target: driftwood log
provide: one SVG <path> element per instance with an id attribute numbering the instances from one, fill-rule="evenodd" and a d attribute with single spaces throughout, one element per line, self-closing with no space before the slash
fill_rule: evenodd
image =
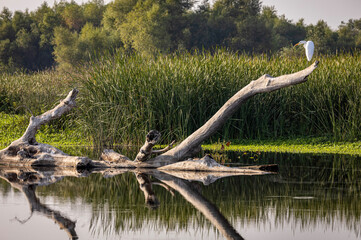
<path id="1" fill-rule="evenodd" d="M 78 89 L 73 89 L 56 107 L 38 116 L 31 116 L 29 125 L 22 137 L 14 141 L 6 148 L 0 151 L 0 164 L 5 165 L 30 166 L 72 166 L 79 167 L 89 165 L 90 159 L 83 157 L 70 156 L 58 149 L 50 145 L 37 142 L 35 137 L 38 130 L 42 125 L 60 117 L 76 106 L 75 100 L 78 93 Z"/>
<path id="2" fill-rule="evenodd" d="M 258 79 L 252 81 L 246 86 L 239 91 L 224 104 L 206 123 L 184 140 L 174 148 L 154 158 L 150 158 L 151 153 L 155 153 L 152 149 L 160 138 L 160 132 L 153 130 L 147 134 L 145 143 L 140 150 L 133 164 L 130 160 L 118 162 L 119 166 L 126 164 L 135 165 L 135 167 L 160 167 L 176 163 L 184 160 L 197 154 L 201 149 L 202 142 L 211 136 L 240 108 L 241 104 L 251 97 L 257 94 L 271 92 L 283 88 L 305 82 L 310 74 L 318 67 L 318 61 L 317 61 L 305 69 L 295 73 L 275 77 L 265 74 Z M 218 168 L 209 167 L 209 160 L 207 164 L 195 168 L 190 165 L 190 162 L 183 164 L 180 168 L 182 169 L 202 171 L 213 171 Z M 110 160 L 108 152 L 112 152 L 115 162 L 119 157 L 111 150 L 105 150 L 104 155 L 108 155 L 105 159 Z M 259 169 L 252 169 L 248 168 L 248 172 L 264 171 L 263 167 L 259 167 Z M 223 167 L 222 171 L 233 171 L 228 168 Z M 212 165 L 216 164 L 214 160 L 213 161 Z M 175 168 L 175 166 L 169 166 L 171 168 Z M 179 165 L 176 166 L 179 170 Z M 174 144 L 171 142 L 170 146 Z"/>
<path id="3" fill-rule="evenodd" d="M 13 142 L 6 148 L 0 151 L 0 164 L 6 165 L 37 166 L 71 166 L 81 168 L 158 168 L 167 165 L 162 171 L 176 171 L 180 170 L 197 171 L 230 172 L 234 172 L 248 174 L 257 174 L 268 170 L 263 166 L 259 166 L 252 168 L 229 168 L 218 164 L 212 158 L 208 156 L 196 161 L 187 158 L 192 157 L 201 150 L 201 144 L 212 135 L 240 108 L 241 104 L 254 95 L 261 93 L 265 93 L 305 82 L 307 78 L 317 67 L 319 61 L 317 61 L 305 69 L 295 73 L 274 77 L 266 74 L 251 82 L 239 91 L 224 104 L 206 123 L 175 147 L 170 149 L 174 143 L 161 150 L 154 150 L 153 148 L 160 139 L 160 133 L 155 130 L 150 131 L 146 137 L 146 141 L 141 148 L 134 161 L 125 156 L 110 150 L 104 150 L 100 161 L 92 161 L 85 157 L 78 157 L 70 156 L 55 148 L 46 144 L 37 143 L 35 137 L 36 133 L 40 126 L 50 121 L 59 117 L 70 110 L 75 106 L 75 99 L 78 93 L 76 89 L 72 90 L 65 99 L 61 101 L 59 105 L 45 113 L 37 117 L 32 116 L 27 130 L 21 138 Z M 152 158 L 152 154 L 161 154 Z M 178 162 L 186 160 L 187 161 L 173 165 Z"/>
<path id="4" fill-rule="evenodd" d="M 193 133 L 174 148 L 159 156 L 149 160 L 147 163 L 158 166 L 165 165 L 177 162 L 186 158 L 191 157 L 200 150 L 202 142 L 207 139 L 212 135 L 240 108 L 241 104 L 251 97 L 257 94 L 270 92 L 307 81 L 307 77 L 318 67 L 318 61 L 315 62 L 307 68 L 301 71 L 294 73 L 277 77 L 273 77 L 266 74 L 260 77 L 259 79 L 252 81 L 246 86 L 239 91 L 224 104 L 205 124 Z"/>

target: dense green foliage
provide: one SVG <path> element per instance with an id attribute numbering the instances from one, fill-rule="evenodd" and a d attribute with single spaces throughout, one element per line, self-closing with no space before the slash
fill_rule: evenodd
<path id="1" fill-rule="evenodd" d="M 204 123 L 236 92 L 251 81 L 266 73 L 276 76 L 301 70 L 308 65 L 304 58 L 294 57 L 269 57 L 265 55 L 246 56 L 219 50 L 214 53 L 185 53 L 155 57 L 143 57 L 139 54 L 129 54 L 122 52 L 105 55 L 99 60 L 95 60 L 85 68 L 66 74 L 56 71 L 51 71 L 29 74 L 21 73 L 13 74 L 3 73 L 0 78 L 1 111 L 11 115 L 16 114 L 25 115 L 25 120 L 21 123 L 23 128 L 27 125 L 27 120 L 31 113 L 37 115 L 53 107 L 73 87 L 80 88 L 79 106 L 65 117 L 50 124 L 54 131 L 67 132 L 66 128 L 76 129 L 79 135 L 97 145 L 124 143 L 138 144 L 143 142 L 145 134 L 152 128 L 162 131 L 164 142 L 174 139 L 181 140 Z M 325 56 L 319 56 L 320 65 L 311 75 L 306 83 L 274 92 L 255 96 L 246 102 L 211 140 L 213 142 L 243 139 L 285 139 L 297 137 L 323 137 L 331 141 L 360 141 L 361 124 L 360 113 L 360 85 L 361 53 Z M 17 138 L 2 136 L 6 143 Z"/>
<path id="2" fill-rule="evenodd" d="M 325 21 L 320 21 L 314 25 L 305 25 L 302 19 L 295 23 L 282 16 L 278 16 L 276 10 L 272 7 L 262 6 L 260 0 L 216 0 L 212 5 L 207 1 L 195 5 L 195 1 L 185 0 L 158 1 L 154 0 L 115 0 L 107 5 L 101 0 L 93 0 L 79 5 L 74 1 L 69 2 L 61 1 L 50 8 L 45 2 L 33 12 L 25 12 L 17 11 L 13 13 L 4 7 L 0 14 L 0 71 L 13 71 L 19 68 L 29 70 L 39 70 L 52 67 L 56 62 L 62 68 L 66 68 L 86 62 L 93 56 L 120 48 L 146 55 L 167 54 L 177 51 L 202 49 L 213 50 L 218 47 L 224 47 L 234 51 L 253 53 L 265 52 L 270 53 L 276 53 L 280 50 L 289 53 L 291 45 L 303 39 L 312 39 L 315 43 L 317 53 L 335 53 L 339 51 L 353 51 L 361 48 L 361 19 L 357 20 L 350 19 L 348 23 L 342 23 L 336 31 L 331 30 Z"/>
<path id="3" fill-rule="evenodd" d="M 264 55 L 247 56 L 234 54 L 220 50 L 215 53 L 181 54 L 170 56 L 160 56 L 156 58 L 145 58 L 135 54 L 128 55 L 121 52 L 111 57 L 104 57 L 90 65 L 79 78 L 83 94 L 79 115 L 86 132 L 93 137 L 95 143 L 110 143 L 117 142 L 128 143 L 142 142 L 147 131 L 151 129 L 161 130 L 166 140 L 181 139 L 191 133 L 204 123 L 234 94 L 251 81 L 266 73 L 275 76 L 298 71 L 309 65 L 304 58 L 292 58 L 268 57 Z M 254 139 L 275 138 L 294 136 L 324 136 L 334 140 L 359 140 L 361 125 L 360 113 L 361 78 L 359 69 L 361 69 L 361 53 L 318 57 L 321 65 L 311 75 L 307 83 L 270 93 L 258 95 L 248 100 L 232 117 L 213 139 Z"/>

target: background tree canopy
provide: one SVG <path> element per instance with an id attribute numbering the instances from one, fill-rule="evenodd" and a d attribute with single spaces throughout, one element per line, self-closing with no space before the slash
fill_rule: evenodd
<path id="1" fill-rule="evenodd" d="M 120 48 L 129 51 L 135 51 L 145 56 L 201 49 L 212 50 L 220 47 L 247 53 L 254 53 L 283 54 L 292 55 L 296 51 L 290 46 L 303 39 L 312 39 L 316 46 L 316 54 L 323 53 L 332 54 L 342 50 L 347 52 L 361 49 L 361 19 L 351 19 L 346 23 L 342 23 L 335 32 L 324 21 L 320 21 L 315 25 L 305 25 L 302 19 L 295 23 L 287 19 L 284 15 L 278 16 L 275 7 L 262 6 L 260 0 L 216 0 L 212 5 L 206 0 L 202 2 L 197 2 L 190 0 L 115 0 L 106 6 L 102 0 L 93 0 L 80 5 L 73 1 L 56 3 L 53 7 L 49 7 L 45 2 L 33 12 L 26 12 L 17 11 L 12 13 L 5 7 L 0 14 L 0 71 L 10 71 L 18 68 L 32 71 L 45 69 L 58 65 L 62 67 L 76 66 L 85 62 L 94 56 L 105 51 L 113 51 Z"/>

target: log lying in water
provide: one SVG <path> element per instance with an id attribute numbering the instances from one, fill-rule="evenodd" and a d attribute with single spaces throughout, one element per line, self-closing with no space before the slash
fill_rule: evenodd
<path id="1" fill-rule="evenodd" d="M 267 166 L 271 165 L 250 166 L 242 167 L 227 167 L 220 164 L 213 159 L 209 154 L 200 159 L 191 159 L 183 161 L 157 168 L 157 170 L 162 171 L 201 171 L 224 172 L 234 173 L 253 174 L 257 174 L 261 172 L 268 171 L 272 172 L 272 171 L 277 171 L 275 168 L 271 170 L 267 170 Z"/>
<path id="2" fill-rule="evenodd" d="M 196 158 L 191 158 L 187 160 L 171 164 L 157 168 L 158 171 L 164 172 L 184 179 L 188 178 L 180 176 L 185 174 L 189 176 L 189 173 L 186 174 L 185 171 L 190 172 L 190 171 L 197 172 L 197 174 L 201 174 L 202 171 L 207 177 L 210 171 L 214 176 L 216 172 L 227 173 L 229 174 L 226 176 L 243 175 L 256 175 L 277 172 L 278 168 L 276 164 L 266 165 L 251 166 L 237 167 L 227 167 L 220 164 L 215 161 L 209 154 L 200 159 Z M 132 161 L 128 158 L 122 155 L 111 150 L 105 149 L 101 157 L 102 161 L 93 161 L 89 164 L 94 168 L 153 168 L 155 167 L 145 162 L 140 163 L 136 161 Z M 181 170 L 183 173 L 179 173 Z M 223 177 L 225 175 L 220 175 Z"/>

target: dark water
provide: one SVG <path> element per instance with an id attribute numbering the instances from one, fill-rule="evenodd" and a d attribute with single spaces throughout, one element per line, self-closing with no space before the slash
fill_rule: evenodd
<path id="1" fill-rule="evenodd" d="M 254 176 L 238 176 L 221 178 L 210 184 L 210 177 L 192 181 L 181 179 L 160 172 L 125 172 L 120 171 L 90 173 L 75 171 L 71 169 L 12 169 L 0 168 L 0 239 L 66 239 L 70 238 L 89 239 L 222 239 L 230 238 L 247 239 L 361 239 L 361 159 L 356 157 L 331 155 L 312 155 L 249 153 L 229 153 L 228 155 L 214 154 L 216 158 L 227 163 L 258 164 L 279 163 L 279 173 Z"/>

